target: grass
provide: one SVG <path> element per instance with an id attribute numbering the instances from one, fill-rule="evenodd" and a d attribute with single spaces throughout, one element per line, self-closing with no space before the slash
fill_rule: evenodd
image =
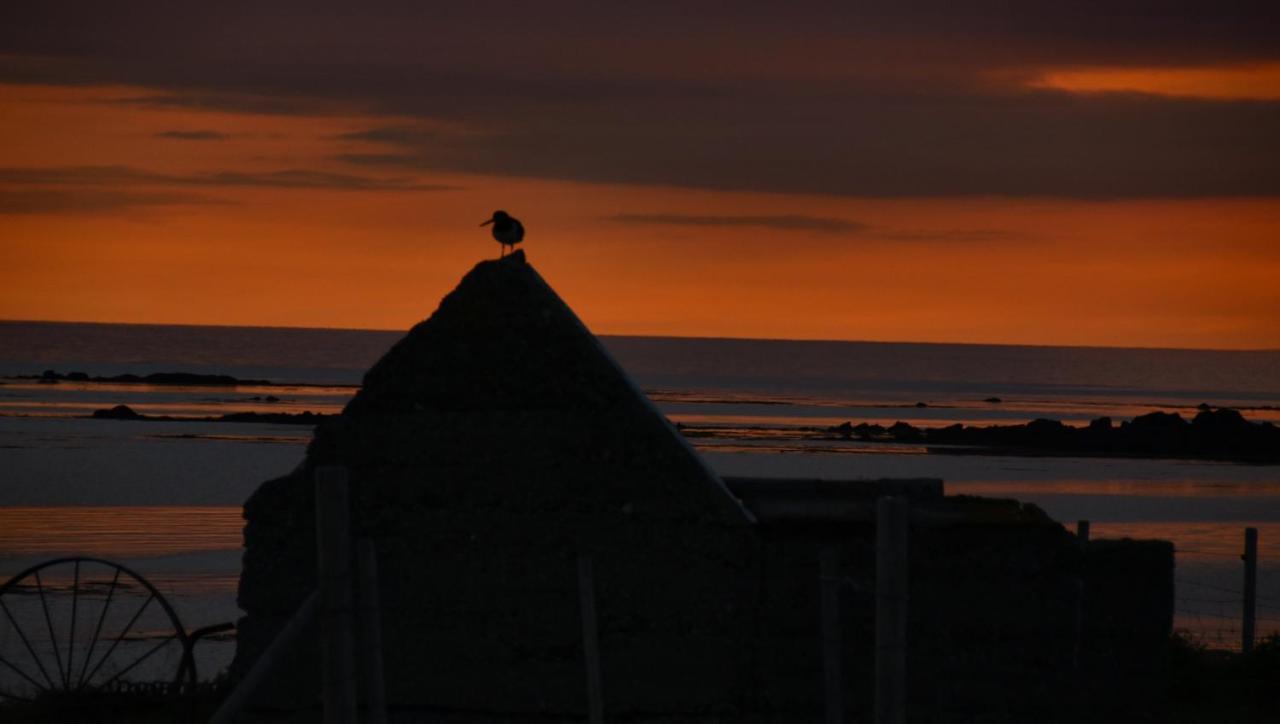
<path id="1" fill-rule="evenodd" d="M 1280 634 L 1273 634 L 1259 641 L 1249 654 L 1209 649 L 1182 631 L 1170 637 L 1166 665 L 1152 686 L 1135 687 L 1135 696 L 1144 700 L 1092 702 L 1111 711 L 1063 711 L 1064 721 L 1087 721 L 1093 724 L 1135 724 L 1139 722 L 1158 722 L 1172 724 L 1274 724 L 1280 721 Z M 178 696 L 137 692 L 97 692 L 48 694 L 30 702 L 0 702 L 0 722 L 7 724 L 133 724 L 183 724 L 208 721 L 227 690 L 225 679 L 218 679 L 188 695 Z M 997 714 L 991 721 L 1005 721 Z"/>
<path id="2" fill-rule="evenodd" d="M 1193 722 L 1280 722 L 1280 633 L 1265 636 L 1248 654 L 1208 649 L 1184 634 L 1176 633 L 1171 640 L 1167 721 L 1172 723 Z"/>

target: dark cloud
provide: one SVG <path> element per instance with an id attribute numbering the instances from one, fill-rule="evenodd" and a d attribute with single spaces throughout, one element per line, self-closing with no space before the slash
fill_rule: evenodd
<path id="1" fill-rule="evenodd" d="M 782 215 L 699 215 L 649 213 L 645 214 L 615 214 L 602 220 L 626 224 L 664 225 L 710 227 L 752 227 L 786 231 L 815 231 L 833 233 L 853 233 L 867 230 L 868 226 L 859 222 L 842 219 L 794 214 Z"/>
<path id="2" fill-rule="evenodd" d="M 335 136 L 336 140 L 373 142 L 397 146 L 412 146 L 432 141 L 438 137 L 436 133 L 417 129 L 402 127 L 380 127 L 362 131 L 345 133 Z"/>
<path id="3" fill-rule="evenodd" d="M 212 91 L 196 87 L 186 87 L 179 90 L 133 95 L 117 96 L 96 101 L 105 105 L 145 109 L 212 111 L 270 115 L 313 116 L 331 115 L 351 112 L 351 106 L 321 99 L 294 96 L 254 95 L 243 93 Z"/>
<path id="4" fill-rule="evenodd" d="M 675 185 L 713 189 L 821 193 L 866 197 L 999 196 L 1097 199 L 1280 195 L 1280 147 L 1274 143 L 1274 128 L 1280 128 L 1280 102 L 1219 102 L 1118 94 L 1081 97 L 1050 91 L 999 96 L 830 95 L 820 104 L 791 96 L 745 96 L 729 101 L 663 105 L 664 112 L 681 120 L 677 123 L 647 106 L 616 120 L 586 111 L 555 121 L 537 119 L 465 134 L 451 134 L 386 153 L 349 153 L 337 157 L 353 165 L 399 172 L 445 170 L 585 181 Z"/>
<path id="5" fill-rule="evenodd" d="M 346 148 L 342 159 L 363 169 L 442 170 L 575 180 L 882 197 L 984 195 L 1102 198 L 1280 195 L 1280 151 L 1272 136 L 1280 123 L 1280 103 L 1195 100 L 1119 94 L 1077 95 L 998 88 L 990 81 L 1052 67 L 1221 65 L 1280 60 L 1280 2 L 1225 5 L 1186 0 L 1053 0 L 896 3 L 813 2 L 785 4 L 753 0 L 705 9 L 664 1 L 630 5 L 588 2 L 425 4 L 393 1 L 354 13 L 301 2 L 191 4 L 136 0 L 128 12 L 97 2 L 12 4 L 0 25 L 0 81 L 74 84 L 128 84 L 148 89 L 112 102 L 289 114 L 362 113 L 389 119 L 337 140 L 385 145 L 394 154 Z M 451 131 L 419 131 L 414 121 Z"/>
<path id="6" fill-rule="evenodd" d="M 112 213 L 143 207 L 222 204 L 229 202 L 196 194 L 173 192 L 143 192 L 90 188 L 64 189 L 10 189 L 0 188 L 0 215 L 38 214 L 45 213 L 99 214 Z"/>
<path id="7" fill-rule="evenodd" d="M 324 189 L 362 191 L 455 191 L 457 187 L 434 184 L 421 184 L 411 179 L 399 178 L 375 178 L 356 175 L 300 169 L 294 169 L 260 172 L 219 171 L 181 175 L 156 173 L 128 166 L 41 167 L 0 167 L 0 183 L 46 185 L 144 185 L 250 187 L 266 187 L 304 189 Z"/>
<path id="8" fill-rule="evenodd" d="M 224 140 L 231 137 L 227 134 L 211 130 L 169 130 L 155 134 L 158 138 L 199 141 L 210 140 Z"/>
<path id="9" fill-rule="evenodd" d="M 127 9 L 95 0 L 13 4 L 6 8 L 0 28 L 0 46 L 15 54 L 53 58 L 79 57 L 175 75 L 194 60 L 267 69 L 273 66 L 358 66 L 363 70 L 403 67 L 493 67 L 498 64 L 547 70 L 573 66 L 589 70 L 652 66 L 665 60 L 688 61 L 687 53 L 707 60 L 706 67 L 687 66 L 690 73 L 727 66 L 785 65 L 790 58 L 779 50 L 818 59 L 833 51 L 851 60 L 924 58 L 935 62 L 1003 64 L 1047 61 L 1074 65 L 1131 62 L 1168 64 L 1275 59 L 1280 31 L 1280 9 L 1273 1 L 1206 3 L 1201 0 L 1028 0 L 1012 5 L 1005 0 L 922 0 L 917 2 L 818 0 L 781 4 L 767 0 L 698 4 L 672 0 L 626 4 L 573 0 L 554 4 L 476 1 L 448 6 L 404 0 L 367 3 L 358 10 L 304 0 L 271 2 L 175 3 L 165 0 L 132 0 Z"/>
<path id="10" fill-rule="evenodd" d="M 63 166 L 59 167 L 0 167 L 0 183 L 54 185 L 93 185 L 116 184 L 163 183 L 170 177 L 150 173 L 125 166 Z"/>
<path id="11" fill-rule="evenodd" d="M 879 227 L 848 219 L 797 214 L 773 215 L 709 215 L 662 213 L 621 213 L 601 218 L 605 221 L 624 224 L 666 226 L 717 227 L 737 227 L 762 228 L 779 231 L 810 231 L 830 234 L 853 235 L 870 239 L 911 242 L 980 243 L 1018 241 L 1026 239 L 1026 235 L 1002 229 L 899 229 Z"/>
<path id="12" fill-rule="evenodd" d="M 334 155 L 333 159 L 354 165 L 361 166 L 429 170 L 437 166 L 440 161 L 434 160 L 429 150 L 421 153 L 384 153 L 380 154 L 352 153 Z"/>
<path id="13" fill-rule="evenodd" d="M 177 183 L 201 185 L 333 189 L 359 191 L 440 191 L 457 190 L 454 186 L 434 184 L 423 184 L 407 179 L 372 178 L 354 175 L 306 170 L 282 170 L 273 172 L 252 173 L 227 171 L 179 177 Z"/>
<path id="14" fill-rule="evenodd" d="M 975 244 L 994 242 L 1004 242 L 1025 240 L 1028 235 L 1000 229 L 931 229 L 929 230 L 883 230 L 876 234 L 880 238 L 893 241 L 918 242 L 970 243 Z"/>

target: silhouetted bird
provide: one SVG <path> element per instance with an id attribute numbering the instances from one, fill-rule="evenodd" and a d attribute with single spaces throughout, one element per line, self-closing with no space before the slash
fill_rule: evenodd
<path id="1" fill-rule="evenodd" d="M 509 215 L 504 211 L 499 210 L 494 212 L 491 219 L 481 224 L 481 226 L 493 224 L 492 232 L 493 238 L 502 245 L 502 255 L 504 258 L 508 244 L 514 251 L 514 246 L 522 241 L 524 237 L 524 228 L 520 221 Z"/>

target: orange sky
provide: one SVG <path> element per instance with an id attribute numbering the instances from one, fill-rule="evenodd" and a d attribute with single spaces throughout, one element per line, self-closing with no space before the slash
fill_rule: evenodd
<path id="1" fill-rule="evenodd" d="M 1053 69 L 1043 73 L 1031 84 L 1038 87 L 1081 92 L 1139 92 L 1160 95 L 1200 98 L 1270 100 L 1280 99 L 1280 63 L 1194 67 L 1142 68 L 1118 67 L 1092 67 Z"/>
<path id="2" fill-rule="evenodd" d="M 888 198 L 717 190 L 414 170 L 362 172 L 377 188 L 351 188 L 342 154 L 377 153 L 377 143 L 338 138 L 374 126 L 423 126 L 423 120 L 355 112 L 290 115 L 116 103 L 148 92 L 142 87 L 0 85 L 0 165 L 10 170 L 0 186 L 0 319 L 344 327 L 401 329 L 424 317 L 477 260 L 497 256 L 498 247 L 478 225 L 498 206 L 525 221 L 528 258 L 597 333 L 790 338 L 1233 348 L 1280 348 L 1280 203 L 1273 197 L 1091 200 L 996 196 Z M 1049 74 L 1029 83 L 1089 92 L 1143 84 L 1141 74 Z M 270 176 L 282 168 L 336 175 L 316 182 Z M 788 217 L 817 221 L 788 229 Z M 1182 88 L 1205 78 L 1186 75 Z M 1155 73 L 1154 84 L 1174 82 Z"/>

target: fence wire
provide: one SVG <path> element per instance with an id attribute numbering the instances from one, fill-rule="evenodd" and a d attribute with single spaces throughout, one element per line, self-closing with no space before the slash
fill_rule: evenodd
<path id="1" fill-rule="evenodd" d="M 1237 651 L 1242 649 L 1244 605 L 1244 588 L 1208 582 L 1183 575 L 1175 578 L 1175 628 L 1196 642 L 1209 648 Z M 1280 634 L 1280 599 L 1255 594 L 1255 642 L 1271 634 Z M 1226 555 L 1221 556 L 1240 559 L 1240 554 Z M 1263 580 L 1259 574 L 1258 587 L 1262 588 Z"/>

